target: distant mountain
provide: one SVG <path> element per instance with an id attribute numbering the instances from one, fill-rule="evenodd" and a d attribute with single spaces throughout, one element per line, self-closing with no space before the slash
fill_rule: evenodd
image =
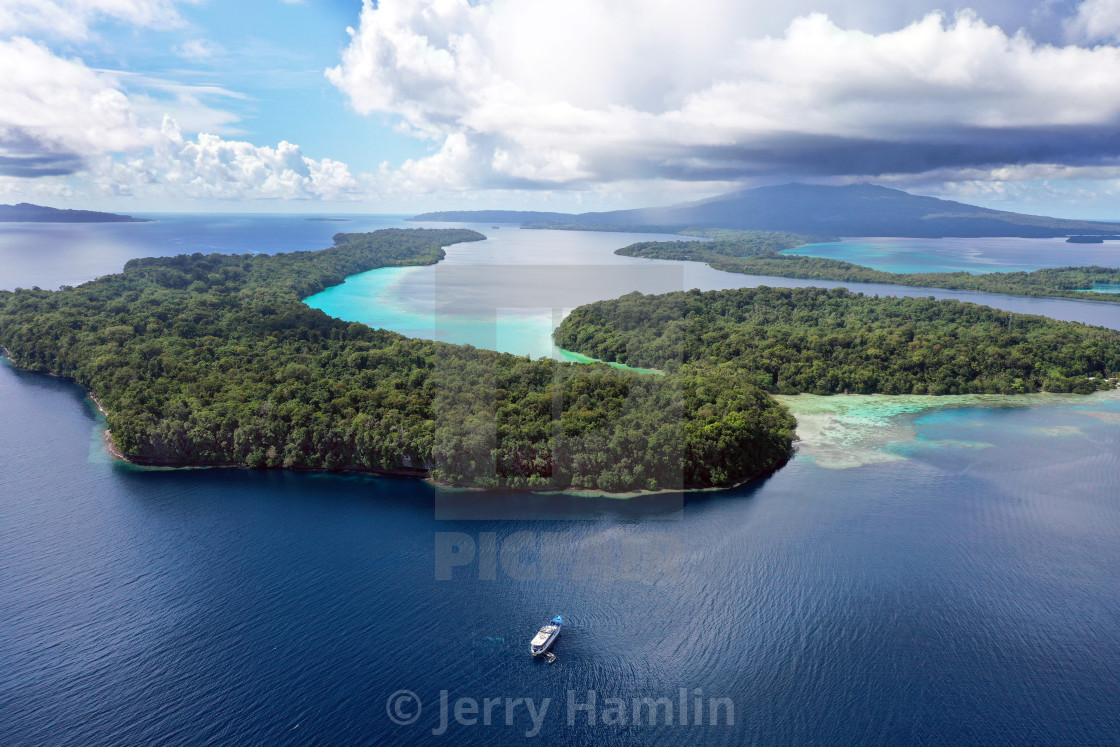
<path id="1" fill-rule="evenodd" d="M 505 211 L 476 211 L 427 214 L 416 219 L 465 222 L 498 221 L 490 216 L 501 213 L 506 221 L 541 227 L 616 229 L 626 227 L 724 228 L 781 231 L 812 235 L 926 237 L 1052 237 L 1078 235 L 1105 235 L 1120 232 L 1120 224 L 1070 220 L 999 211 L 930 197 L 915 196 L 903 191 L 869 184 L 838 186 L 794 184 L 739 191 L 705 200 L 665 207 L 581 214 L 557 214 Z M 454 215 L 454 219 L 435 216 Z"/>
<path id="2" fill-rule="evenodd" d="M 43 222 L 76 223 L 133 222 L 147 222 L 147 219 L 141 219 L 126 215 L 81 210 L 59 209 L 26 203 L 20 203 L 15 205 L 0 205 L 0 222 Z"/>

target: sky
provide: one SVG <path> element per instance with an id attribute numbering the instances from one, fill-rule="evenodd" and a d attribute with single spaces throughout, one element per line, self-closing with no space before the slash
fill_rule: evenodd
<path id="1" fill-rule="evenodd" d="M 785 0 L 563 0 L 0 0 L 0 201 L 132 212 L 206 211 L 324 213 L 412 213 L 435 209 L 539 209 L 577 212 L 670 204 L 745 188 L 798 181 L 831 184 L 869 182 L 994 208 L 1067 217 L 1120 219 L 1120 0 Z"/>

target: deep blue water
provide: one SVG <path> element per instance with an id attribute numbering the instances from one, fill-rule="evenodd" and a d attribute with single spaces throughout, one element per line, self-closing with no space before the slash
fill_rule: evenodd
<path id="1" fill-rule="evenodd" d="M 772 478 L 728 492 L 631 500 L 442 492 L 416 481 L 240 470 L 143 470 L 112 463 L 102 451 L 99 419 L 78 386 L 0 366 L 0 745 L 243 744 L 293 745 L 522 743 L 534 725 L 521 702 L 506 725 L 503 699 L 488 726 L 453 724 L 438 736 L 440 691 L 456 698 L 550 699 L 537 742 L 581 744 L 1117 744 L 1120 723 L 1120 398 L 1010 398 L 957 408 L 852 418 L 883 459 L 834 470 L 808 449 Z M 654 726 L 589 724 L 583 711 L 568 725 L 568 692 L 584 704 L 595 691 L 598 716 L 609 715 L 607 698 L 666 697 L 678 724 Z M 555 666 L 531 660 L 526 649 L 534 630 L 559 611 L 566 619 Z M 424 704 L 415 724 L 395 725 L 386 701 L 400 690 L 413 691 Z M 734 717 L 721 705 L 717 726 L 707 725 L 712 698 L 731 701 Z M 679 726 L 681 687 L 687 692 L 690 725 Z M 695 699 L 704 707 L 704 726 L 692 724 Z M 66 282 L 45 272 L 44 288 Z"/>
<path id="2" fill-rule="evenodd" d="M 551 698 L 543 739 L 577 744 L 1114 743 L 1120 728 L 1120 512 L 1119 401 L 1086 413 L 1063 407 L 949 410 L 914 418 L 917 439 L 898 446 L 906 461 L 833 471 L 799 458 L 769 480 L 733 491 L 653 504 L 572 498 L 501 498 L 507 516 L 545 514 L 550 520 L 438 520 L 451 507 L 466 517 L 484 496 L 440 496 L 424 482 L 238 470 L 144 471 L 112 464 L 101 453 L 93 407 L 75 385 L 1 366 L 0 452 L 4 465 L 0 523 L 0 745 L 519 743 L 533 726 L 524 712 L 514 712 L 514 726 L 457 726 L 438 738 L 438 698 Z M 567 698 L 665 696 L 676 702 L 681 687 L 734 703 L 733 724 L 663 728 L 567 725 Z M 533 570 L 488 573 L 479 561 L 450 569 L 451 580 L 437 580 L 440 533 L 459 533 L 480 546 L 487 532 L 515 549 L 523 531 L 534 546 L 551 532 L 559 551 L 556 578 L 540 580 L 535 549 L 517 558 Z M 530 660 L 525 647 L 535 629 L 558 611 L 567 617 L 554 666 Z M 406 688 L 426 703 L 416 724 L 396 727 L 386 716 L 386 698 Z M 668 549 L 666 564 L 623 565 L 626 542 Z M 987 449 L 944 445 L 962 435 L 985 439 Z M 574 566 L 598 542 L 611 559 Z"/>

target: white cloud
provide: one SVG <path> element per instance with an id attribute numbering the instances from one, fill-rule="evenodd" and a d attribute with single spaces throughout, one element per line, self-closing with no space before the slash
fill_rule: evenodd
<path id="1" fill-rule="evenodd" d="M 103 158 L 95 162 L 89 174 L 90 180 L 104 193 L 150 198 L 239 200 L 244 199 L 347 199 L 360 193 L 360 185 L 344 163 L 328 159 L 315 160 L 304 156 L 299 146 L 282 140 L 275 148 L 203 134 L 194 139 L 185 139 L 173 119 L 167 118 L 163 124 L 160 141 L 149 151 L 121 159 Z"/>
<path id="2" fill-rule="evenodd" d="M 388 163 L 383 163 L 377 180 L 371 183 L 381 189 L 409 192 L 431 192 L 469 188 L 472 181 L 466 176 L 476 162 L 474 149 L 465 136 L 453 132 L 445 140 L 438 152 L 431 156 L 421 159 L 409 159 L 397 170 L 393 170 Z"/>
<path id="3" fill-rule="evenodd" d="M 63 180 L 47 178 L 32 180 L 22 178 L 10 177 L 0 175 L 0 195 L 7 201 L 50 200 L 68 199 L 76 193 L 72 186 Z"/>
<path id="4" fill-rule="evenodd" d="M 229 129 L 237 118 L 202 103 L 201 97 L 241 97 L 238 93 L 214 86 L 184 86 L 171 81 L 133 74 L 91 70 L 81 60 L 60 58 L 42 45 L 23 37 L 0 42 L 0 193 L 35 195 L 71 195 L 89 185 L 96 193 L 120 195 L 136 195 L 156 199 L 352 199 L 361 193 L 361 186 L 344 163 L 327 158 L 317 160 L 304 156 L 299 146 L 283 141 L 274 148 L 224 138 L 213 130 Z M 194 138 L 184 137 L 172 115 L 185 116 L 191 132 L 203 132 Z M 140 89 L 140 93 L 125 93 L 132 88 Z"/>
<path id="5" fill-rule="evenodd" d="M 1113 221 L 1117 219 L 1117 199 L 1120 195 L 1120 166 L 1084 168 L 1070 167 L 1058 164 L 1039 164 L 1028 167 L 1009 167 L 1003 169 L 932 173 L 925 179 L 882 179 L 882 183 L 925 194 L 998 209 L 1033 214 L 1054 214 L 1056 208 L 1064 217 Z"/>
<path id="6" fill-rule="evenodd" d="M 716 180 L 738 168 L 739 178 L 782 166 L 781 159 L 805 158 L 789 145 L 827 149 L 829 139 L 920 144 L 950 142 L 976 131 L 1110 125 L 1120 114 L 1120 49 L 1040 45 L 1024 34 L 1009 35 L 968 12 L 949 18 L 935 12 L 897 31 L 876 34 L 841 28 L 821 13 L 797 18 L 780 37 L 751 37 L 750 4 L 721 0 L 699 0 L 686 4 L 664 0 L 569 0 L 418 1 L 365 1 L 360 21 L 339 65 L 326 73 L 358 112 L 396 114 L 406 130 L 443 146 L 435 156 L 408 166 L 427 173 L 423 182 L 479 186 L 588 184 L 652 177 Z M 457 159 L 445 154 L 452 137 Z"/>
<path id="7" fill-rule="evenodd" d="M 217 98 L 244 98 L 241 94 L 216 86 L 189 86 L 158 78 L 120 72 L 90 69 L 81 60 L 58 57 L 43 45 L 22 37 L 0 42 L 0 173 L 31 176 L 77 171 L 88 159 L 105 154 L 135 152 L 161 143 L 160 126 L 164 116 L 170 114 L 190 132 L 235 133 L 238 117 L 205 102 Z"/>
<path id="8" fill-rule="evenodd" d="M 175 46 L 174 50 L 177 55 L 189 61 L 208 61 L 225 53 L 224 47 L 218 43 L 205 39 L 192 39 Z"/>
<path id="9" fill-rule="evenodd" d="M 749 43 L 734 65 L 734 76 L 693 97 L 681 113 L 696 119 L 712 117 L 738 131 L 791 129 L 792 123 L 798 131 L 859 136 L 879 135 L 937 127 L 1028 127 L 1106 123 L 1120 111 L 1120 50 L 1108 47 L 1091 50 L 1075 47 L 1040 46 L 1024 35 L 1011 36 L 968 13 L 949 21 L 935 13 L 897 32 L 877 35 L 839 29 L 823 16 L 815 15 L 796 20 L 784 38 Z M 742 108 L 753 103 L 755 111 L 744 116 Z"/>
<path id="10" fill-rule="evenodd" d="M 176 8 L 177 4 L 197 2 L 199 0 L 3 0 L 0 4 L 0 34 L 22 34 L 35 33 L 77 39 L 88 37 L 91 24 L 99 19 L 110 18 L 139 26 L 157 28 L 174 28 L 182 25 L 183 21 Z"/>
<path id="11" fill-rule="evenodd" d="M 1086 38 L 1090 40 L 1113 39 L 1120 39 L 1120 0 L 1085 0 L 1078 7 L 1076 16 L 1068 23 L 1067 28 L 1075 38 Z"/>
<path id="12" fill-rule="evenodd" d="M 16 38 L 10 41 L 0 41 L 0 149 L 8 150 L 8 157 L 73 160 L 96 154 L 137 149 L 155 143 L 159 135 L 158 130 L 141 124 L 127 99 L 110 76 L 94 72 L 77 60 L 68 60 L 56 56 L 43 46 L 24 38 Z"/>
<path id="13" fill-rule="evenodd" d="M 236 114 L 208 103 L 214 101 L 244 100 L 249 97 L 239 92 L 215 85 L 191 85 L 164 78 L 119 71 L 101 71 L 120 81 L 134 110 L 143 121 L 159 124 L 166 115 L 171 116 L 183 130 L 194 133 L 203 132 L 223 135 L 240 134 L 244 131 L 237 126 L 241 119 Z"/>

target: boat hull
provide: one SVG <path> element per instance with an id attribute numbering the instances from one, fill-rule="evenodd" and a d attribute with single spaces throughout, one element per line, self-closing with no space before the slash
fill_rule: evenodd
<path id="1" fill-rule="evenodd" d="M 554 632 L 543 645 L 536 646 L 530 645 L 530 651 L 533 656 L 539 656 L 548 652 L 559 636 L 559 631 Z"/>
<path id="2" fill-rule="evenodd" d="M 542 628 L 530 643 L 530 653 L 534 656 L 539 656 L 547 653 L 554 644 L 560 634 L 562 625 L 562 616 L 557 616 L 548 624 Z M 543 643 L 541 640 L 544 635 Z"/>

